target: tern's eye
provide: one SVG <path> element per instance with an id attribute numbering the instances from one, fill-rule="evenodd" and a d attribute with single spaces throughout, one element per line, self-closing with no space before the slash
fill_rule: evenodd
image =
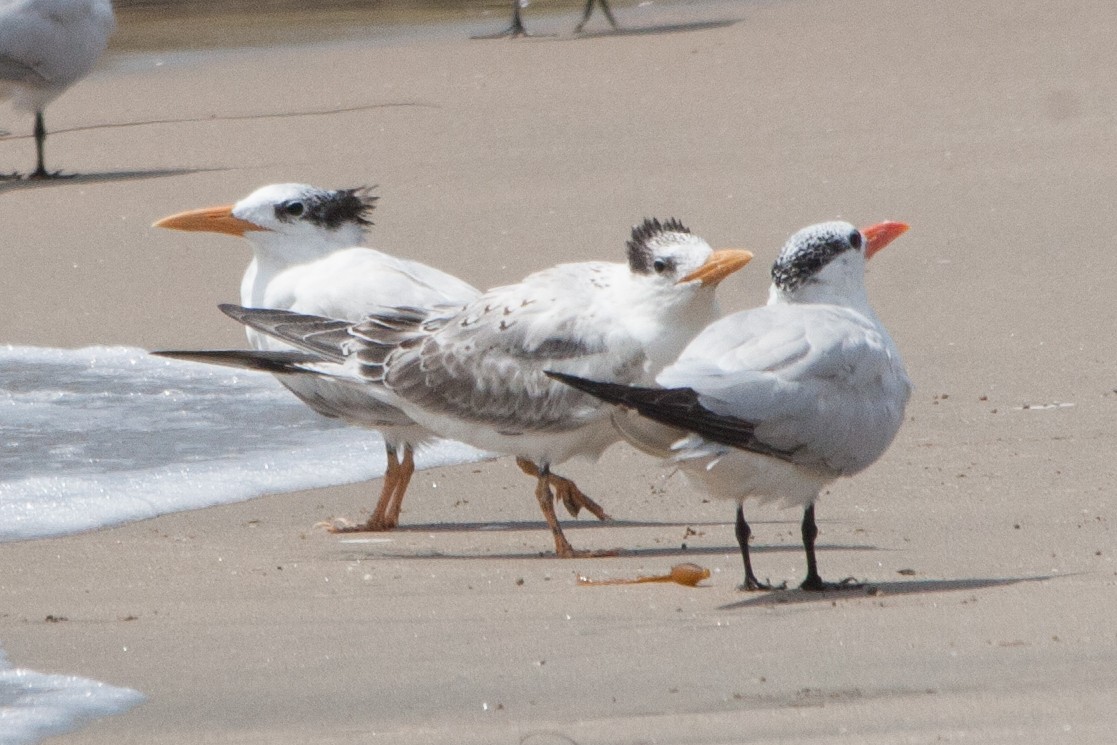
<path id="1" fill-rule="evenodd" d="M 282 211 L 285 215 L 296 218 L 302 216 L 305 210 L 304 204 L 300 201 L 290 201 L 282 204 Z"/>
<path id="2" fill-rule="evenodd" d="M 849 242 L 852 247 L 856 250 L 860 250 L 862 245 L 862 236 L 860 232 L 855 230 L 849 235 Z"/>
<path id="3" fill-rule="evenodd" d="M 653 262 L 653 268 L 656 273 L 662 273 L 668 269 L 668 263 L 664 260 L 658 259 Z"/>

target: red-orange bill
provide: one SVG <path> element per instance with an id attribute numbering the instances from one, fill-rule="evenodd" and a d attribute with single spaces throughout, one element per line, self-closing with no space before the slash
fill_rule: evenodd
<path id="1" fill-rule="evenodd" d="M 909 225 L 895 221 L 885 221 L 859 230 L 867 241 L 865 252 L 866 259 L 869 259 L 909 229 Z"/>

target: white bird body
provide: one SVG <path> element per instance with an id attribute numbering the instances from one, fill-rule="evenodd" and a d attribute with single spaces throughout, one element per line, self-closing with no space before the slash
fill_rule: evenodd
<path id="1" fill-rule="evenodd" d="M 263 187 L 234 205 L 195 210 L 166 218 L 155 225 L 177 229 L 221 232 L 245 237 L 253 247 L 253 258 L 241 281 L 241 303 L 248 307 L 280 309 L 331 317 L 356 323 L 381 305 L 419 308 L 460 307 L 480 293 L 464 281 L 419 262 L 402 259 L 359 245 L 365 241 L 366 214 L 375 200 L 362 190 L 328 191 L 301 184 L 276 184 Z M 383 500 L 369 529 L 389 529 L 396 525 L 384 510 L 397 511 L 408 479 L 394 473 L 395 461 L 402 452 L 406 468 L 410 468 L 411 451 L 439 438 L 398 409 L 371 395 L 368 387 L 339 378 L 304 375 L 277 375 L 279 381 L 318 413 L 379 430 L 384 438 L 390 466 L 384 489 L 401 487 L 390 508 Z M 256 350 L 283 351 L 294 347 L 246 327 L 249 343 Z"/>
<path id="2" fill-rule="evenodd" d="M 741 500 L 752 496 L 762 501 L 779 500 L 786 506 L 805 507 L 814 502 L 821 488 L 839 476 L 851 476 L 872 464 L 884 453 L 900 427 L 911 387 L 894 343 L 875 318 L 848 307 L 816 304 L 806 305 L 781 302 L 721 319 L 695 340 L 672 366 L 659 375 L 656 383 L 667 388 L 687 386 L 695 390 L 703 407 L 715 413 L 753 423 L 756 438 L 776 450 L 793 453 L 789 461 L 691 437 L 674 445 L 675 459 L 714 496 Z"/>
<path id="3" fill-rule="evenodd" d="M 41 116 L 44 108 L 73 84 L 88 74 L 107 47 L 108 38 L 116 27 L 110 0 L 0 0 L 0 100 L 11 99 L 15 109 L 36 113 L 36 137 L 39 154 L 39 169 L 34 174 L 38 176 L 47 176 L 42 166 L 42 140 L 46 138 Z"/>
<path id="4" fill-rule="evenodd" d="M 813 542 L 813 506 L 822 488 L 837 478 L 858 473 L 876 461 L 890 445 L 901 425 L 912 387 L 894 343 L 869 306 L 863 283 L 865 260 L 907 229 L 900 223 L 883 223 L 860 232 L 847 223 L 833 222 L 806 228 L 791 237 L 773 268 L 774 283 L 767 306 L 722 317 L 701 332 L 656 378 L 657 389 L 642 389 L 569 379 L 567 383 L 628 408 L 614 413 L 614 421 L 626 439 L 643 450 L 669 458 L 713 497 L 742 501 L 751 498 L 805 508 L 804 534 L 808 552 L 808 590 L 825 588 L 814 569 Z M 746 585 L 754 581 L 747 554 L 748 526 L 738 511 L 738 530 L 746 565 Z"/>

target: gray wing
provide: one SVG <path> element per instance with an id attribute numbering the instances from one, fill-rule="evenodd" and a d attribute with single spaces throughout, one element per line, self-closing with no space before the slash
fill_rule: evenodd
<path id="1" fill-rule="evenodd" d="M 596 315 L 572 293 L 556 298 L 538 295 L 538 288 L 518 285 L 494 290 L 457 312 L 399 341 L 385 356 L 377 354 L 377 346 L 391 336 L 362 326 L 360 331 L 366 347 L 359 354 L 373 361 L 363 374 L 382 381 L 394 392 L 424 410 L 482 424 L 505 434 L 573 430 L 604 415 L 604 406 L 595 399 L 546 377 L 546 369 L 620 381 L 635 381 L 642 374 L 645 358 L 642 349 L 630 338 L 616 330 L 618 325 Z"/>
<path id="2" fill-rule="evenodd" d="M 232 304 L 221 304 L 218 308 L 231 318 L 262 333 L 333 362 L 343 365 L 349 353 L 351 337 L 349 331 L 353 324 L 347 321 L 283 310 L 247 308 Z"/>
<path id="3" fill-rule="evenodd" d="M 723 318 L 696 338 L 675 364 L 664 370 L 656 379 L 663 387 L 689 387 L 695 391 L 702 406 L 713 413 L 753 423 L 756 439 L 777 451 L 793 453 L 796 463 L 821 464 L 848 474 L 864 468 L 882 454 L 898 430 L 911 387 L 893 343 L 876 321 L 852 310 L 830 306 L 801 306 L 775 305 Z"/>

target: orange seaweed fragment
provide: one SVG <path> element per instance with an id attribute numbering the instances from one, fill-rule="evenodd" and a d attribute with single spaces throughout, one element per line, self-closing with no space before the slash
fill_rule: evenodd
<path id="1" fill-rule="evenodd" d="M 631 578 L 623 578 L 596 580 L 579 575 L 576 582 L 580 585 L 611 585 L 659 582 L 674 582 L 681 585 L 692 587 L 697 586 L 699 582 L 710 577 L 711 573 L 709 569 L 693 563 L 681 563 L 672 567 L 669 574 Z"/>

